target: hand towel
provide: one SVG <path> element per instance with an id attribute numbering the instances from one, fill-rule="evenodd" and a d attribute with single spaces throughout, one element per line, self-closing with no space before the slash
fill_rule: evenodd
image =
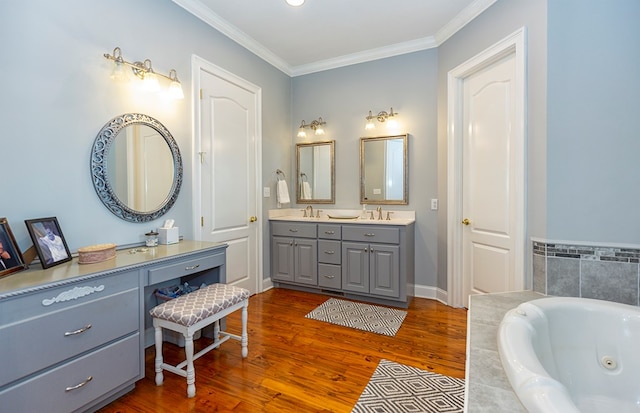
<path id="1" fill-rule="evenodd" d="M 311 194 L 311 190 L 309 182 L 305 181 L 303 181 L 301 187 L 301 198 L 304 199 L 310 199 L 312 198 Z"/>
<path id="2" fill-rule="evenodd" d="M 286 204 L 290 203 L 290 201 L 288 187 L 286 182 L 283 178 L 282 180 L 278 180 L 277 185 L 277 202 L 280 204 Z"/>

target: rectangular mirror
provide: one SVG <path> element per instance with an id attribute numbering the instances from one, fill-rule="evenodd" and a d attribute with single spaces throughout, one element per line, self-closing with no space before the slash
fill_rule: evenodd
<path id="1" fill-rule="evenodd" d="M 331 204 L 335 203 L 335 177 L 334 154 L 334 145 L 335 141 L 317 142 L 296 144 L 297 159 L 296 160 L 296 185 L 297 203 L 318 203 Z"/>
<path id="2" fill-rule="evenodd" d="M 408 204 L 408 167 L 407 163 L 408 135 L 401 135 L 366 138 L 360 138 L 360 204 Z"/>

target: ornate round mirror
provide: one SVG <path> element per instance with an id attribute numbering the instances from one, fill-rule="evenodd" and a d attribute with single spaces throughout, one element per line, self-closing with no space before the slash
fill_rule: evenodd
<path id="1" fill-rule="evenodd" d="M 127 113 L 112 119 L 101 129 L 94 142 L 90 163 L 93 185 L 100 199 L 109 210 L 121 219 L 132 222 L 148 222 L 165 214 L 175 203 L 182 183 L 183 167 L 179 148 L 169 131 L 157 120 L 147 115 L 135 113 Z"/>

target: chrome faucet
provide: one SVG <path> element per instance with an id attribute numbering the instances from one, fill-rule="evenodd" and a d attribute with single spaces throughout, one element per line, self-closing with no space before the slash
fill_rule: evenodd
<path id="1" fill-rule="evenodd" d="M 382 220 L 383 219 L 382 214 L 382 207 L 378 206 L 376 209 L 376 210 L 378 213 L 378 220 Z"/>
<path id="2" fill-rule="evenodd" d="M 313 217 L 313 207 L 310 205 L 309 205 L 305 208 L 305 212 L 308 212 L 308 217 Z"/>

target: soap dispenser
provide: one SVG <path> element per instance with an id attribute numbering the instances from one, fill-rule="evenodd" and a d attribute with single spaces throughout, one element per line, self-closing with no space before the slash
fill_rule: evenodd
<path id="1" fill-rule="evenodd" d="M 359 218 L 363 219 L 367 219 L 367 215 L 366 204 L 363 204 L 362 209 L 361 217 Z"/>

